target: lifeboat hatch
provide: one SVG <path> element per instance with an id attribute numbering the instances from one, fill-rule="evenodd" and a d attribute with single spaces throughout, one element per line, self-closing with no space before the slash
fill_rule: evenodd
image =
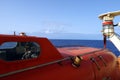
<path id="1" fill-rule="evenodd" d="M 22 33 L 19 33 L 20 36 L 27 36 L 25 32 L 20 32 Z"/>

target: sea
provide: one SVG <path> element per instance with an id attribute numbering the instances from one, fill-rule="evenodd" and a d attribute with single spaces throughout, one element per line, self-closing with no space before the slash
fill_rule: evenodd
<path id="1" fill-rule="evenodd" d="M 98 48 L 103 48 L 104 47 L 103 44 L 103 40 L 77 40 L 63 39 L 50 39 L 50 40 L 55 47 L 67 47 L 71 46 L 69 47 L 76 46 L 84 46 Z M 107 45 L 106 48 L 113 52 L 117 57 L 118 55 L 119 57 L 120 53 L 117 49 L 112 43 L 112 41 L 111 43 L 108 39 L 107 41 Z"/>

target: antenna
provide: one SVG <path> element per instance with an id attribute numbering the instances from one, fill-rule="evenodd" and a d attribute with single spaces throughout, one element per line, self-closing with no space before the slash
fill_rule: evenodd
<path id="1" fill-rule="evenodd" d="M 16 31 L 14 31 L 14 37 L 16 35 Z"/>

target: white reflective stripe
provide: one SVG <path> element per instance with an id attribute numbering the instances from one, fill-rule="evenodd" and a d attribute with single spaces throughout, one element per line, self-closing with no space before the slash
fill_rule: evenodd
<path id="1" fill-rule="evenodd" d="M 118 50 L 120 51 L 120 40 L 118 36 L 116 35 L 118 34 L 115 34 L 113 35 L 109 38 L 111 42 L 115 45 Z"/>
<path id="2" fill-rule="evenodd" d="M 67 57 L 67 58 L 62 59 L 51 62 L 39 65 L 30 67 L 27 68 L 14 71 L 3 74 L 0 74 L 0 77 L 4 77 L 7 76 L 21 72 L 29 70 L 38 68 L 49 65 L 56 63 L 60 63 L 59 62 L 71 59 L 71 57 Z"/>

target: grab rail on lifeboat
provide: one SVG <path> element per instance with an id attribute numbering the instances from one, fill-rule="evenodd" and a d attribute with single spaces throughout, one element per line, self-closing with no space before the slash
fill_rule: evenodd
<path id="1" fill-rule="evenodd" d="M 69 56 L 71 57 L 68 57 L 58 60 L 46 63 L 35 66 L 30 67 L 18 70 L 9 72 L 8 73 L 0 74 L 0 77 L 3 77 L 11 75 L 22 72 L 29 70 L 30 70 L 42 67 L 46 66 L 57 63 L 59 64 L 60 63 L 63 61 L 69 60 L 73 60 L 74 56 Z M 93 53 L 104 50 L 106 49 L 101 49 L 99 50 L 93 51 L 82 54 L 78 55 L 79 56 L 81 57 L 82 56 Z"/>

